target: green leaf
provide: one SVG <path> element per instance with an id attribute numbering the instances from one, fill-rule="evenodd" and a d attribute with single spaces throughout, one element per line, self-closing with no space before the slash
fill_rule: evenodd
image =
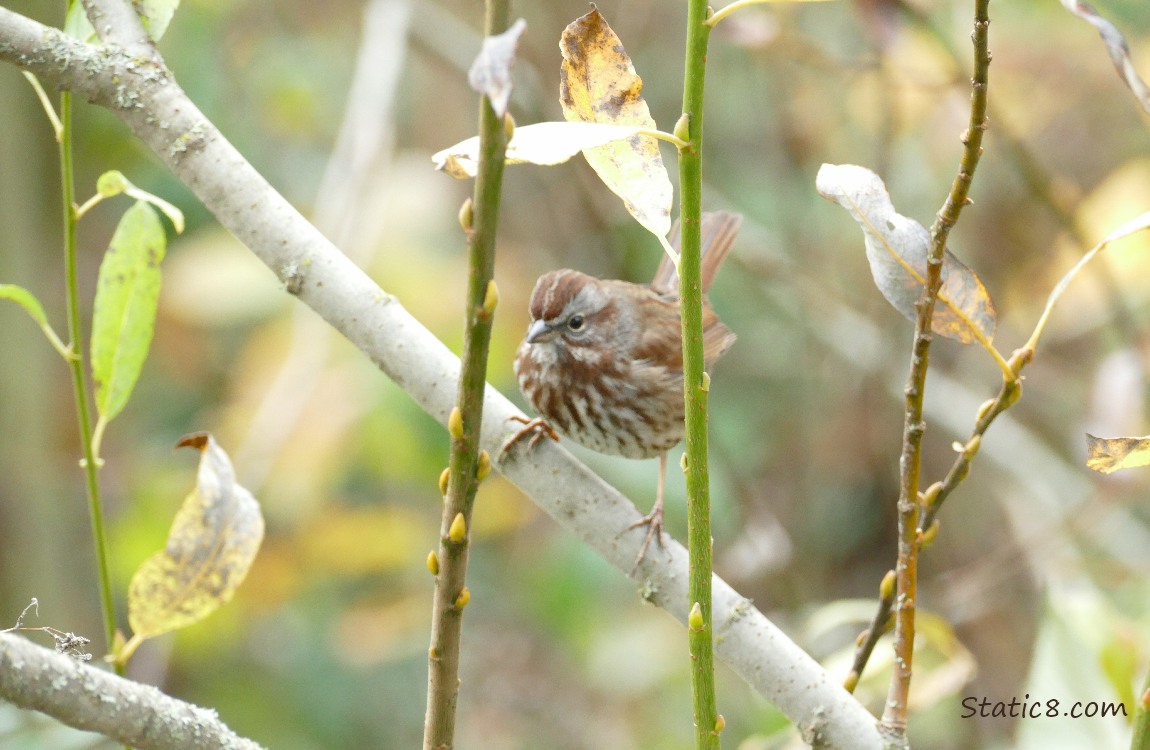
<path id="1" fill-rule="evenodd" d="M 15 302 L 25 309 L 25 310 L 41 328 L 47 327 L 48 323 L 45 311 L 39 300 L 28 290 L 20 286 L 9 284 L 0 284 L 0 299 L 8 299 Z"/>
<path id="2" fill-rule="evenodd" d="M 246 489 L 236 483 L 233 467 L 226 453 L 208 433 L 196 433 L 181 440 L 177 445 L 197 448 L 201 453 L 195 488 L 186 498 L 175 518 L 164 550 L 147 559 L 134 574 L 128 592 L 129 616 L 134 642 L 187 626 L 202 619 L 230 600 L 246 576 L 262 542 L 264 525 L 258 502 Z"/>
<path id="3" fill-rule="evenodd" d="M 10 299 L 25 309 L 45 334 L 54 347 L 66 358 L 70 358 L 71 354 L 52 329 L 47 319 L 43 306 L 35 295 L 23 287 L 9 284 L 0 284 L 0 299 Z"/>
<path id="4" fill-rule="evenodd" d="M 180 0 L 134 0 L 133 5 L 142 16 L 142 22 L 152 41 L 158 42 L 166 31 Z M 96 34 L 87 17 L 82 3 L 78 0 L 73 0 L 68 9 L 64 27 L 65 33 L 82 41 L 89 42 L 96 40 Z"/>
<path id="5" fill-rule="evenodd" d="M 110 421 L 124 408 L 142 369 L 152 339 L 161 280 L 160 265 L 166 251 L 166 236 L 156 212 L 144 202 L 138 202 L 122 216 L 100 268 L 95 299 L 91 352 L 91 365 L 96 387 L 96 407 L 105 421 Z"/>
<path id="6" fill-rule="evenodd" d="M 817 176 L 816 186 L 819 193 L 847 210 L 862 228 L 868 261 L 876 284 L 886 299 L 907 318 L 913 321 L 916 316 L 916 305 L 925 283 L 926 260 L 930 243 L 930 234 L 921 224 L 896 212 L 883 182 L 874 172 L 859 166 L 823 164 Z M 998 316 L 991 298 L 978 276 L 947 250 L 943 259 L 942 282 L 932 321 L 932 332 L 964 343 L 983 342 L 986 346 L 993 338 Z"/>

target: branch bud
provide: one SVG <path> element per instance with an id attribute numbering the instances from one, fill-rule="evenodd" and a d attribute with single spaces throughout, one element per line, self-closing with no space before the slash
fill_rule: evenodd
<path id="1" fill-rule="evenodd" d="M 693 632 L 700 632 L 704 630 L 705 624 L 700 602 L 695 602 L 690 611 L 688 618 L 688 623 L 689 629 Z"/>
<path id="2" fill-rule="evenodd" d="M 460 544 L 466 539 L 467 531 L 467 524 L 462 512 L 456 514 L 450 526 L 448 533 L 448 537 L 450 541 L 456 544 Z"/>
<path id="3" fill-rule="evenodd" d="M 896 588 L 896 575 L 894 570 L 890 570 L 885 574 L 880 586 L 880 597 L 884 600 L 893 599 Z"/>
<path id="4" fill-rule="evenodd" d="M 473 222 L 474 218 L 473 211 L 473 202 L 471 197 L 468 197 L 460 207 L 458 215 L 459 224 L 466 234 L 470 234 L 473 230 Z"/>
<path id="5" fill-rule="evenodd" d="M 684 112 L 675 124 L 673 131 L 673 135 L 683 141 L 690 141 L 690 117 L 688 113 Z"/>
<path id="6" fill-rule="evenodd" d="M 453 439 L 463 438 L 463 418 L 461 410 L 458 406 L 455 406 L 449 416 L 448 425 L 449 433 Z"/>
<path id="7" fill-rule="evenodd" d="M 499 292 L 495 281 L 493 279 L 488 282 L 485 292 L 481 317 L 485 320 L 490 320 L 494 314 L 499 302 Z"/>

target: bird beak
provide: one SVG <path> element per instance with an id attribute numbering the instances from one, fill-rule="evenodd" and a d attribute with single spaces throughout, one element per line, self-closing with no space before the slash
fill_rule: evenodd
<path id="1" fill-rule="evenodd" d="M 526 341 L 531 344 L 548 341 L 552 338 L 554 331 L 548 326 L 544 320 L 533 320 L 530 325 L 526 337 Z"/>

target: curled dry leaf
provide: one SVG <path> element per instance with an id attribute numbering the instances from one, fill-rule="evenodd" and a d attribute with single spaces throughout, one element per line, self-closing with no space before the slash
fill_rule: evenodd
<path id="1" fill-rule="evenodd" d="M 1061 0 L 1065 8 L 1078 17 L 1094 26 L 1099 32 L 1107 48 L 1108 54 L 1120 77 L 1133 93 L 1145 111 L 1150 112 L 1150 89 L 1139 75 L 1134 67 L 1128 43 L 1116 26 L 1102 16 L 1088 3 L 1077 0 Z"/>
<path id="2" fill-rule="evenodd" d="M 641 129 L 637 127 L 577 122 L 547 122 L 517 127 L 506 151 L 506 164 L 527 163 L 548 166 L 565 162 L 581 151 L 618 140 L 636 136 Z M 432 155 L 436 168 L 458 179 L 474 178 L 477 172 L 479 156 L 479 138 L 475 136 Z"/>
<path id="3" fill-rule="evenodd" d="M 199 621 L 231 599 L 250 568 L 263 538 L 264 524 L 258 503 L 248 491 L 237 484 L 230 460 L 209 433 L 196 433 L 181 440 L 177 446 L 192 446 L 201 452 L 196 484 L 175 517 L 165 549 L 146 560 L 131 579 L 128 596 L 129 619 L 135 641 L 165 633 Z"/>
<path id="4" fill-rule="evenodd" d="M 477 92 L 487 96 L 495 113 L 501 117 L 505 116 L 513 86 L 511 71 L 515 58 L 519 38 L 526 28 L 526 21 L 520 18 L 503 33 L 485 38 L 479 53 L 469 70 L 468 79 L 471 88 Z"/>
<path id="5" fill-rule="evenodd" d="M 620 40 L 593 4 L 592 10 L 566 27 L 560 41 L 562 55 L 560 99 L 565 119 L 574 122 L 594 122 L 656 130 L 656 125 L 641 94 L 642 82 Z M 635 135 L 625 140 L 583 150 L 584 156 L 605 184 L 623 200 L 628 210 L 642 226 L 661 238 L 670 231 L 673 190 L 655 138 Z"/>
<path id="6" fill-rule="evenodd" d="M 1132 468 L 1150 465 L 1150 437 L 1134 437 L 1100 438 L 1087 433 L 1087 467 L 1101 473 L 1108 474 L 1121 469 Z"/>
<path id="7" fill-rule="evenodd" d="M 916 316 L 915 305 L 921 294 L 925 281 L 926 260 L 930 243 L 929 233 L 921 224 L 896 212 L 883 182 L 874 172 L 859 166 L 823 164 L 817 176 L 816 185 L 820 194 L 845 208 L 860 225 L 864 234 L 867 257 L 876 284 L 884 296 L 898 311 L 912 321 Z M 965 343 L 980 341 L 989 344 L 993 338 L 997 317 L 993 302 L 978 276 L 946 250 L 942 270 L 942 284 L 932 321 L 932 332 Z"/>

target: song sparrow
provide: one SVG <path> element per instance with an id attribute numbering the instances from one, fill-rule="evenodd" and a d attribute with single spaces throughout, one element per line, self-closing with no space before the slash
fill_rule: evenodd
<path id="1" fill-rule="evenodd" d="M 508 446 L 534 430 L 532 445 L 544 434 L 557 439 L 552 429 L 597 452 L 637 459 L 660 457 L 660 470 L 655 503 L 651 513 L 630 527 L 649 526 L 637 562 L 642 559 L 653 536 L 662 544 L 664 482 L 667 452 L 684 437 L 684 406 L 678 275 L 670 258 L 665 255 L 650 285 L 600 279 L 569 269 L 549 272 L 538 279 L 530 301 L 531 320 L 526 337 L 518 349 L 514 366 L 521 391 L 543 419 L 530 421 L 507 442 Z M 701 286 L 705 295 L 736 234 L 742 217 L 725 211 L 702 215 Z M 703 320 L 704 359 L 707 369 L 734 344 L 735 334 L 721 322 L 704 297 Z M 671 243 L 678 247 L 678 227 L 672 230 Z"/>

